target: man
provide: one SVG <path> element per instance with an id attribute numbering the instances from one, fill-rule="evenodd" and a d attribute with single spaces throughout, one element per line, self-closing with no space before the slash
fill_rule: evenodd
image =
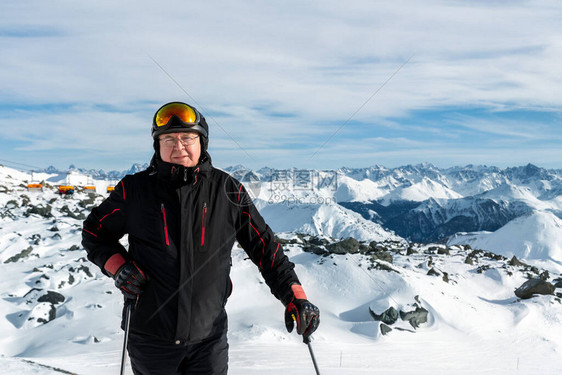
<path id="1" fill-rule="evenodd" d="M 297 332 L 308 338 L 319 325 L 319 310 L 308 301 L 291 263 L 252 202 L 243 185 L 225 173 L 213 167 L 207 150 L 209 129 L 204 117 L 194 108 L 182 102 L 172 102 L 161 107 L 154 116 L 152 127 L 155 153 L 147 170 L 122 179 L 108 198 L 92 211 L 84 223 L 82 243 L 88 253 L 88 259 L 100 267 L 103 273 L 114 278 L 116 286 L 134 306 L 131 318 L 128 350 L 134 374 L 226 374 L 228 358 L 226 302 L 232 290 L 229 274 L 231 266 L 231 250 L 236 239 L 259 269 L 271 291 L 286 307 L 285 324 L 290 333 L 296 320 Z M 118 240 L 128 233 L 128 252 Z"/>

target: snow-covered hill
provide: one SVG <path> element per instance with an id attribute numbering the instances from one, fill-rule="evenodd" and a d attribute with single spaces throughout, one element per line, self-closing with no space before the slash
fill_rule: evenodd
<path id="1" fill-rule="evenodd" d="M 365 241 L 376 240 L 380 241 L 389 240 L 401 240 L 401 238 L 383 229 L 380 225 L 365 219 L 360 215 L 337 204 L 299 204 L 286 202 L 260 205 L 258 201 L 258 208 L 272 229 L 277 232 L 295 232 L 325 237 L 342 238 L 351 237 Z"/>
<path id="2" fill-rule="evenodd" d="M 468 244 L 474 248 L 487 249 L 506 256 L 510 257 L 514 255 L 520 258 L 538 260 L 550 260 L 559 263 L 562 268 L 562 220 L 549 212 L 536 211 L 529 214 L 517 218 L 511 221 L 501 228 L 494 232 L 458 233 L 449 240 L 448 244 Z"/>
<path id="3" fill-rule="evenodd" d="M 431 198 L 438 199 L 455 199 L 462 198 L 462 195 L 450 189 L 445 186 L 426 177 L 423 177 L 421 181 L 405 187 L 396 188 L 380 199 L 381 203 L 385 205 L 389 205 L 394 201 L 411 201 L 422 202 Z"/>
<path id="4" fill-rule="evenodd" d="M 376 225 L 377 214 L 371 210 L 371 221 L 333 202 L 310 204 L 311 200 L 341 191 L 327 187 L 306 192 L 294 190 L 293 200 L 275 202 L 270 192 L 263 188 L 255 190 L 258 206 L 283 243 L 286 253 L 294 263 L 309 297 L 322 311 L 321 325 L 312 343 L 322 374 L 372 374 L 377 372 L 403 374 L 535 374 L 556 374 L 562 366 L 562 302 L 561 277 L 552 244 L 559 236 L 560 221 L 554 214 L 538 211 L 509 223 L 498 231 L 504 239 L 535 240 L 530 253 L 514 252 L 517 256 L 528 254 L 528 266 L 488 252 L 463 246 L 408 243 Z M 118 373 L 123 333 L 119 329 L 121 298 L 110 280 L 85 259 L 85 253 L 80 244 L 82 221 L 93 205 L 99 204 L 106 195 L 77 190 L 74 196 L 60 197 L 52 185 L 41 192 L 28 192 L 25 187 L 30 175 L 0 166 L 0 374 L 53 374 L 62 373 L 95 374 Z M 307 348 L 298 337 L 285 331 L 282 305 L 272 297 L 257 270 L 242 250 L 235 245 L 233 249 L 233 293 L 227 305 L 229 316 L 230 374 L 314 374 Z M 528 279 L 540 277 L 558 286 L 554 295 L 543 295 L 520 301 L 512 292 Z M 397 321 L 390 324 L 375 320 L 371 314 L 382 314 L 392 306 L 398 313 Z M 361 241 L 340 239 L 351 236 Z"/>

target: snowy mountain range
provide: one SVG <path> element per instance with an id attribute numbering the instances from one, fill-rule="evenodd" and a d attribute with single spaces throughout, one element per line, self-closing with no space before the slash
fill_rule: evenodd
<path id="1" fill-rule="evenodd" d="M 334 171 L 261 169 L 254 171 L 238 166 L 224 169 L 243 182 L 292 261 L 311 301 L 320 306 L 322 323 L 312 342 L 322 374 L 373 374 L 378 372 L 404 374 L 472 374 L 481 372 L 497 374 L 557 374 L 562 366 L 562 249 L 558 242 L 562 235 L 562 170 L 547 170 L 530 165 L 505 169 L 471 166 L 440 169 L 428 164 L 390 169 L 378 166 L 360 169 L 342 168 Z M 111 281 L 86 259 L 80 243 L 82 221 L 91 209 L 107 196 L 106 187 L 116 183 L 123 173 L 47 170 L 31 174 L 0 165 L 0 374 L 118 373 L 123 332 L 119 329 L 121 299 Z M 231 374 L 314 374 L 307 348 L 296 335 L 286 333 L 283 322 L 283 306 L 274 298 L 246 254 L 234 244 L 232 276 L 234 291 L 228 303 Z M 524 300 L 515 296 L 514 290 L 530 279 L 548 283 L 554 292 Z M 60 196 L 55 186 L 66 183 L 77 185 L 73 196 Z M 28 191 L 26 185 L 34 181 L 44 182 L 43 191 Z M 95 192 L 79 187 L 92 184 L 97 188 Z"/>
<path id="2" fill-rule="evenodd" d="M 92 169 L 79 168 L 72 164 L 65 170 L 60 170 L 54 167 L 55 166 L 50 166 L 42 170 L 38 170 L 37 173 L 42 173 L 58 175 L 65 174 L 72 172 L 78 173 L 84 175 L 89 176 L 94 179 L 118 180 L 128 174 L 133 174 L 145 170 L 148 166 L 147 162 L 143 164 L 139 163 L 135 163 L 128 170 L 120 171 L 114 170 L 107 172 L 101 169 L 96 170 Z"/>
<path id="3" fill-rule="evenodd" d="M 552 238 L 562 234 L 555 221 L 562 218 L 562 170 L 544 169 L 531 164 L 503 169 L 491 166 L 477 166 L 471 165 L 443 169 L 427 163 L 393 168 L 374 166 L 366 168 L 341 168 L 334 170 L 273 169 L 268 167 L 253 171 L 240 165 L 224 168 L 228 173 L 242 181 L 254 196 L 256 205 L 263 210 L 273 229 L 279 231 L 290 231 L 340 238 L 350 236 L 360 239 L 401 239 L 423 243 L 436 242 L 445 243 L 454 237 L 454 243 L 470 243 L 475 246 L 506 243 L 503 237 L 518 238 L 518 242 L 511 240 L 509 246 L 493 246 L 493 250 L 506 255 L 521 254 L 534 250 L 527 244 L 541 242 L 541 233 L 526 232 L 527 237 L 511 236 L 506 229 L 498 231 L 516 218 L 519 222 L 541 217 L 546 227 L 553 228 Z M 47 182 L 56 183 L 73 176 L 88 176 L 101 192 L 127 174 L 131 174 L 147 168 L 147 164 L 135 164 L 127 171 L 82 170 L 71 165 L 67 171 L 59 171 L 51 167 L 35 173 L 35 177 L 42 176 Z M 540 250 L 552 255 L 552 259 L 562 263 L 555 243 L 544 243 Z M 547 213 L 551 215 L 537 216 L 533 213 Z"/>
<path id="4" fill-rule="evenodd" d="M 507 229 L 499 230 L 515 219 L 523 223 L 540 216 L 547 227 L 552 228 L 552 237 L 562 236 L 562 232 L 558 229 L 557 220 L 562 219 L 562 170 L 548 170 L 531 165 L 502 169 L 484 166 L 469 166 L 441 169 L 428 164 L 389 169 L 379 166 L 358 169 L 344 168 L 332 171 L 300 170 L 294 169 L 282 171 L 265 168 L 257 171 L 251 171 L 239 166 L 227 170 L 245 183 L 260 184 L 257 201 L 268 213 L 268 207 L 275 203 L 293 208 L 292 215 L 299 208 L 306 217 L 312 218 L 311 210 L 326 206 L 334 208 L 330 218 L 331 222 L 340 221 L 341 207 L 347 209 L 347 215 L 352 216 L 351 212 L 361 215 L 373 236 L 378 233 L 387 238 L 398 236 L 408 241 L 447 243 L 453 236 L 456 243 L 462 243 L 464 237 L 474 245 L 480 244 L 478 238 L 497 237 L 495 244 L 504 243 L 504 237 L 518 238 L 520 242 L 510 241 L 509 247 L 494 246 L 493 250 L 506 255 L 522 254 L 529 249 L 528 244 L 541 242 L 542 233 L 526 231 L 526 237 L 512 236 Z M 345 232 L 334 232 L 320 225 L 312 225 L 288 228 L 286 222 L 279 224 L 278 228 L 297 230 L 312 234 L 323 234 L 337 238 L 345 236 Z M 556 243 L 545 244 L 543 240 L 543 250 L 562 264 Z M 341 219 L 345 224 L 351 220 L 347 217 Z M 352 234 L 366 240 L 358 233 Z M 326 223 L 325 218 L 316 221 Z M 358 230 L 362 225 L 353 225 Z M 307 205 L 310 201 L 316 205 Z"/>

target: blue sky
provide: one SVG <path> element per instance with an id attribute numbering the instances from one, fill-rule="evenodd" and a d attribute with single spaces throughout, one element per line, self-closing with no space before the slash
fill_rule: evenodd
<path id="1" fill-rule="evenodd" d="M 66 168 L 71 164 L 86 168 L 122 170 L 151 158 L 150 125 L 154 111 L 165 102 L 179 100 L 193 104 L 206 116 L 210 126 L 210 152 L 217 167 L 241 164 L 251 168 L 316 168 L 363 167 L 377 164 L 389 167 L 429 162 L 441 167 L 481 163 L 503 167 L 532 163 L 547 168 L 562 168 L 562 23 L 562 3 L 549 1 L 346 1 L 228 2 L 208 1 L 204 3 L 130 1 L 112 2 L 38 1 L 6 2 L 0 17 L 0 164 Z"/>

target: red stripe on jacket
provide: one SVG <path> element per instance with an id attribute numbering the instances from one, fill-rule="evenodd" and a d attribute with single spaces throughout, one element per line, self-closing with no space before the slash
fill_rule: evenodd
<path id="1" fill-rule="evenodd" d="M 250 225 L 258 235 L 263 245 L 262 248 L 262 254 L 260 259 L 259 268 L 263 270 L 262 261 L 265 251 L 265 242 L 261 236 L 261 235 L 257 229 L 252 225 L 251 220 L 251 215 L 247 212 L 243 212 L 243 214 L 249 215 L 248 216 L 250 220 Z"/>
<path id="2" fill-rule="evenodd" d="M 273 256 L 272 263 L 271 262 L 271 267 L 272 269 L 275 261 L 275 259 L 276 255 L 279 249 L 279 244 L 278 242 L 277 247 Z"/>
<path id="3" fill-rule="evenodd" d="M 115 209 L 110 213 L 107 214 L 102 217 L 99 221 L 101 224 L 101 221 L 105 219 L 107 217 L 118 211 L 119 211 L 121 210 L 117 208 Z"/>
<path id="4" fill-rule="evenodd" d="M 99 231 L 100 227 L 101 229 L 102 224 L 101 222 L 106 218 L 111 215 L 118 211 L 120 211 L 120 209 L 115 208 L 112 212 L 105 215 L 98 221 L 99 225 L 97 229 Z"/>
<path id="5" fill-rule="evenodd" d="M 85 229 L 82 230 L 85 232 L 86 232 L 95 237 L 99 237 L 97 235 Z"/>
<path id="6" fill-rule="evenodd" d="M 242 188 L 242 184 L 241 184 L 239 189 L 238 196 L 238 202 L 240 202 L 241 192 Z"/>

